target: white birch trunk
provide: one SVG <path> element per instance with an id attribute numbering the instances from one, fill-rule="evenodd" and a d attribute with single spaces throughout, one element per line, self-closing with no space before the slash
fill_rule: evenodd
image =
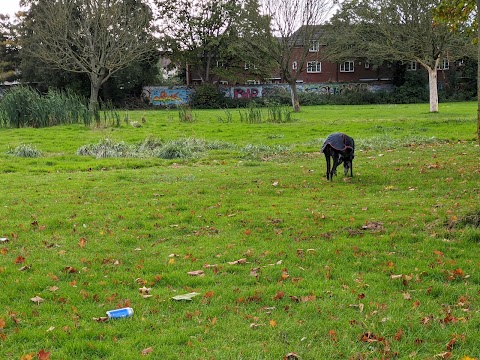
<path id="1" fill-rule="evenodd" d="M 429 80 L 429 90 L 430 108 L 430 112 L 438 112 L 439 108 L 438 101 L 438 97 L 437 76 L 437 70 L 435 66 L 432 70 L 432 68 L 428 67 L 427 70 L 428 70 Z"/>

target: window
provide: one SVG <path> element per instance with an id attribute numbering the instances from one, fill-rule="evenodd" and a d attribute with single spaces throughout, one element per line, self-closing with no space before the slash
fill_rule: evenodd
<path id="1" fill-rule="evenodd" d="M 309 49 L 309 52 L 318 52 L 319 50 L 320 45 L 318 40 L 312 40 L 311 43 L 311 45 Z"/>
<path id="2" fill-rule="evenodd" d="M 417 63 L 413 61 L 412 61 L 408 63 L 407 62 L 407 66 L 406 70 L 409 71 L 416 71 L 417 69 Z"/>
<path id="3" fill-rule="evenodd" d="M 307 73 L 320 73 L 321 71 L 321 62 L 313 61 L 309 62 L 307 62 Z"/>
<path id="4" fill-rule="evenodd" d="M 294 61 L 292 64 L 292 68 L 294 71 L 298 70 L 298 65 L 297 61 Z"/>
<path id="5" fill-rule="evenodd" d="M 449 68 L 449 63 L 448 59 L 442 59 L 444 60 L 440 62 L 437 68 L 439 70 L 448 70 Z"/>
<path id="6" fill-rule="evenodd" d="M 352 61 L 347 61 L 341 64 L 340 65 L 340 72 L 354 72 L 354 62 Z"/>

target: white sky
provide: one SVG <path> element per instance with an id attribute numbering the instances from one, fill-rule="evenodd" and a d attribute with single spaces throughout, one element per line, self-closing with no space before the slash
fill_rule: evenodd
<path id="1" fill-rule="evenodd" d="M 11 20 L 13 20 L 15 12 L 19 11 L 21 9 L 19 5 L 19 0 L 0 0 L 0 13 L 2 14 L 6 14 L 10 15 Z"/>

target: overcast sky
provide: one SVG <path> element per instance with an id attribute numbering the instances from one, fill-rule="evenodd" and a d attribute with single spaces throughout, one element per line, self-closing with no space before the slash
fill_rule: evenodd
<path id="1" fill-rule="evenodd" d="M 0 13 L 10 15 L 10 16 L 12 20 L 14 16 L 14 13 L 20 10 L 19 1 L 20 0 L 0 0 Z"/>

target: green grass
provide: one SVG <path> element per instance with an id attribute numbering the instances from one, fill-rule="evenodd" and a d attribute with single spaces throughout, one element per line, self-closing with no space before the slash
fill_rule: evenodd
<path id="1" fill-rule="evenodd" d="M 94 129 L 71 125 L 41 129 L 0 129 L 0 236 L 10 239 L 0 243 L 0 357 L 7 359 L 35 358 L 43 349 L 52 359 L 282 359 L 292 351 L 302 359 L 426 359 L 480 357 L 480 297 L 479 162 L 480 148 L 475 144 L 476 103 L 441 104 L 440 114 L 427 114 L 427 105 L 305 107 L 288 123 L 242 124 L 236 111 L 231 111 L 231 122 L 220 122 L 223 111 L 195 111 L 194 123 L 180 122 L 176 111 L 129 112 L 130 121 L 147 120 L 139 129 L 126 124 L 114 128 Z M 106 158 L 76 155 L 80 147 L 107 139 L 135 146 L 150 138 L 183 144 L 223 144 L 229 146 L 206 146 L 189 158 L 167 160 L 157 156 Z M 319 151 L 323 139 L 332 131 L 344 131 L 355 138 L 357 146 L 353 180 L 339 175 L 331 182 L 325 181 L 324 157 Z M 130 305 L 135 311 L 133 318 L 97 323 L 107 310 Z M 16 157 L 8 150 L 28 143 L 42 153 L 38 158 Z M 189 302 L 175 302 L 172 296 L 192 292 L 201 293 Z M 151 288 L 149 299 L 143 297 L 138 288 Z M 189 271 L 204 270 L 204 276 L 190 276 Z M 45 300 L 38 304 L 30 300 L 37 295 Z"/>

